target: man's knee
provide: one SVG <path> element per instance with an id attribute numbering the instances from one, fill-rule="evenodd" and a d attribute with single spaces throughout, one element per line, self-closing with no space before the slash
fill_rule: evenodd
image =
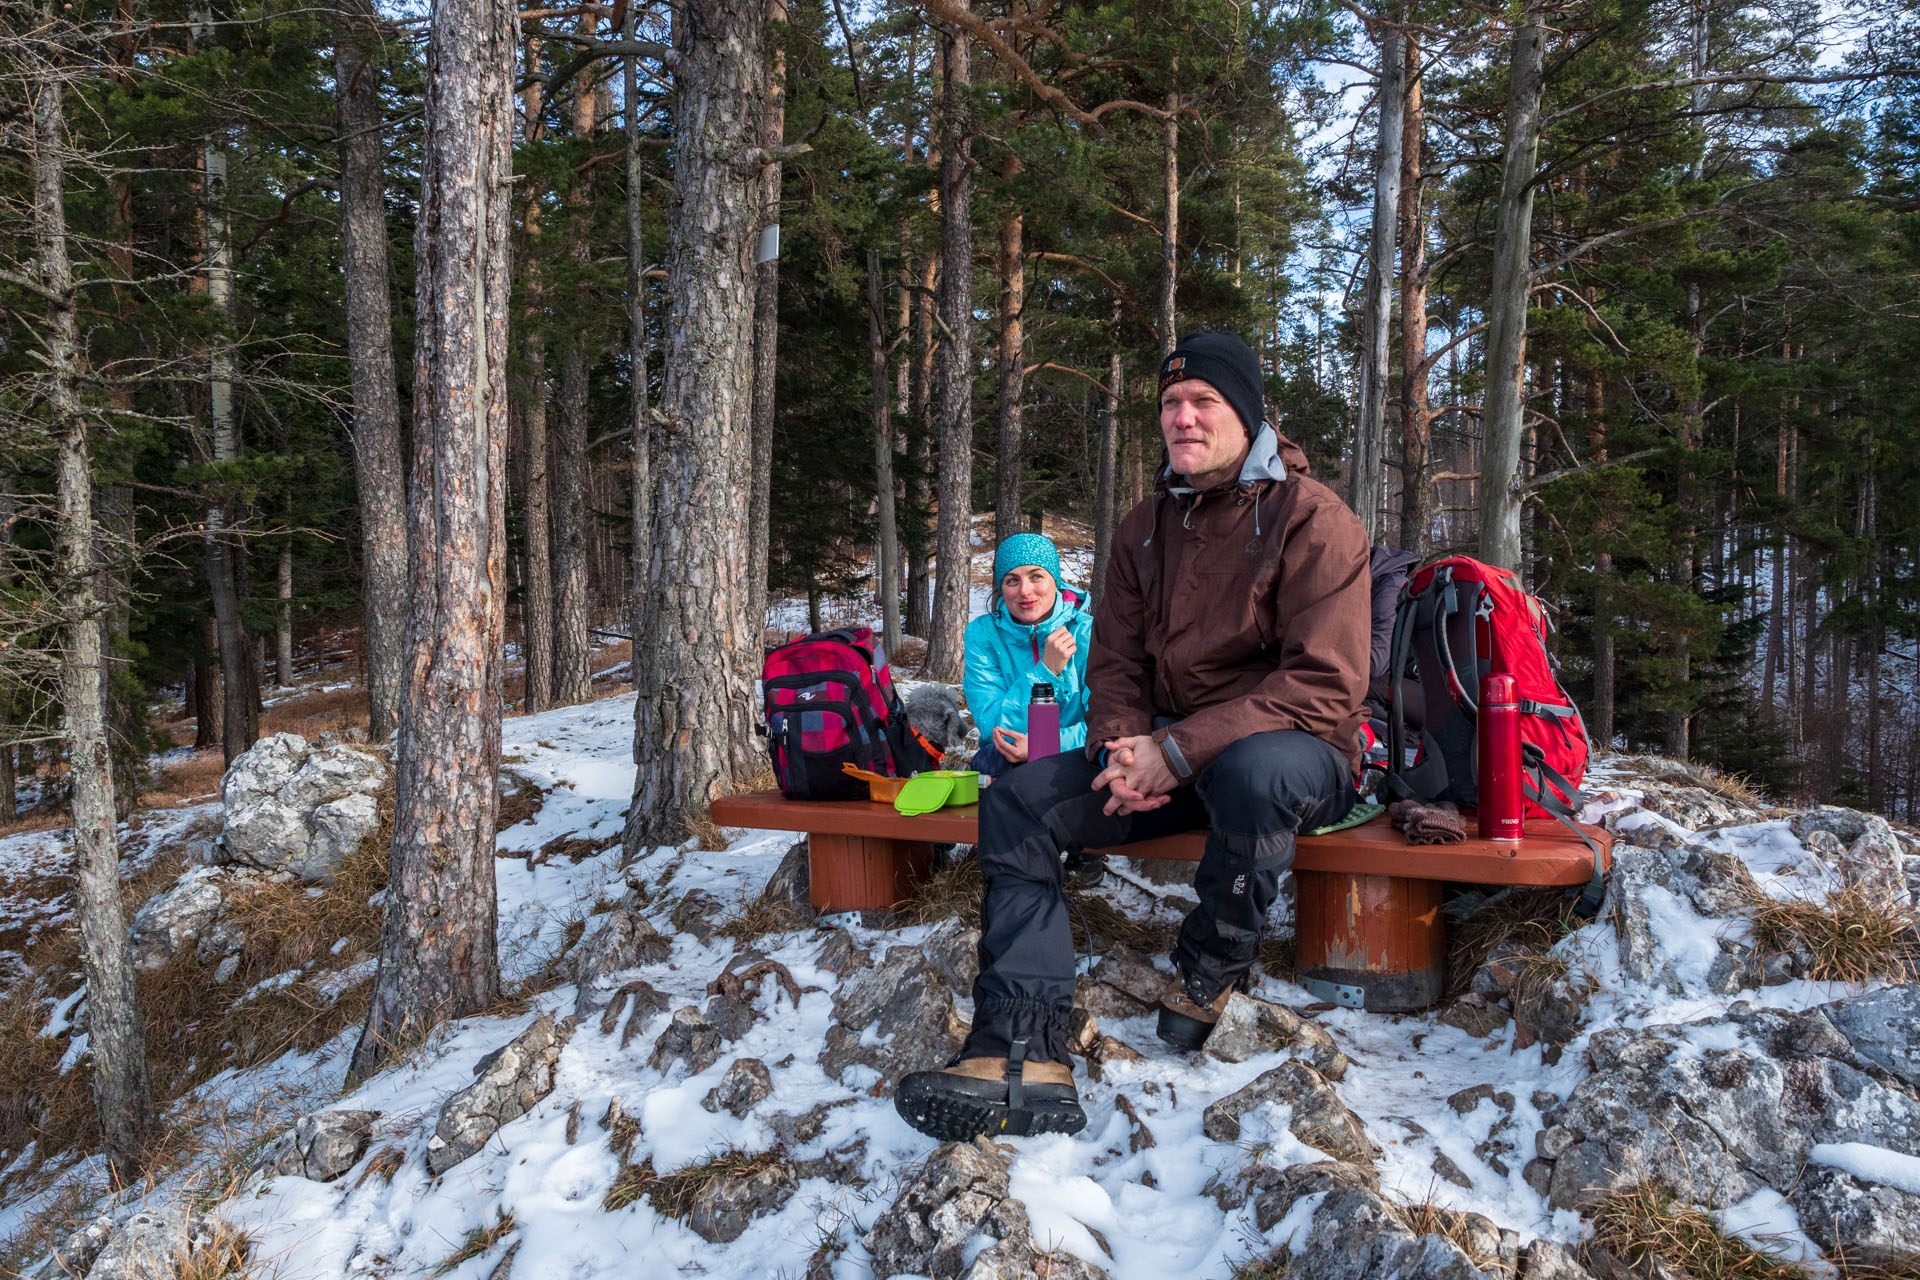
<path id="1" fill-rule="evenodd" d="M 1306 732 L 1287 730 L 1252 735 L 1231 745 L 1212 763 L 1197 783 L 1217 830 L 1248 833 L 1295 831 L 1343 785 L 1351 785 L 1345 761 L 1324 741 Z"/>
<path id="2" fill-rule="evenodd" d="M 1068 756 L 1049 757 L 1008 770 L 983 791 L 980 804 L 980 841 L 976 848 L 983 876 L 1009 875 L 1031 879 L 1057 878 L 1060 847 L 1050 814 L 1064 799 L 1079 792 L 1086 785 L 1077 781 L 1083 769 Z"/>

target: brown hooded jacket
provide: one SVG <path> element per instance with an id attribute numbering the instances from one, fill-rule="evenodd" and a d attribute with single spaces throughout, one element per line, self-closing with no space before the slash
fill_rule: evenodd
<path id="1" fill-rule="evenodd" d="M 1367 682 L 1371 623 L 1368 539 L 1358 519 L 1339 497 L 1308 474 L 1307 460 L 1298 446 L 1262 425 L 1236 482 L 1196 492 L 1163 468 L 1154 496 L 1130 510 L 1115 532 L 1103 589 L 1098 594 L 1088 673 L 1090 696 L 1088 751 L 1096 755 L 1110 739 L 1152 732 L 1177 776 L 1187 783 L 1233 742 L 1255 733 L 1291 729 L 1316 734 L 1358 766 L 1358 734 Z"/>

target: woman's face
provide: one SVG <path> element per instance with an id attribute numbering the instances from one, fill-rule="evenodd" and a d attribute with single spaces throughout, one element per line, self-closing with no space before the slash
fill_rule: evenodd
<path id="1" fill-rule="evenodd" d="M 1018 566 L 1006 574 L 1000 584 L 1004 603 L 1011 617 L 1022 625 L 1034 625 L 1052 613 L 1057 596 L 1057 589 L 1049 572 L 1037 565 Z"/>

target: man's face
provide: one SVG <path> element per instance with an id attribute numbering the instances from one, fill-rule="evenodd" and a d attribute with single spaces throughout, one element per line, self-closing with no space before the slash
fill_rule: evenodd
<path id="1" fill-rule="evenodd" d="M 1235 469 L 1249 446 L 1247 433 L 1237 413 L 1214 386 L 1203 380 L 1190 378 L 1170 384 L 1160 395 L 1160 424 L 1173 472 L 1193 480 L 1199 477 L 1218 479 L 1217 473 Z"/>

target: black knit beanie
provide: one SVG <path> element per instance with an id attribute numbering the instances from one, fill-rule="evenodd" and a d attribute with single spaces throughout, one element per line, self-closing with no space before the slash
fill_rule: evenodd
<path id="1" fill-rule="evenodd" d="M 1173 383 L 1189 379 L 1200 379 L 1214 387 L 1238 414 L 1250 438 L 1264 422 L 1262 383 L 1258 360 L 1253 351 L 1235 334 L 1216 331 L 1203 331 L 1188 336 L 1161 362 L 1159 387 L 1163 391 Z"/>

